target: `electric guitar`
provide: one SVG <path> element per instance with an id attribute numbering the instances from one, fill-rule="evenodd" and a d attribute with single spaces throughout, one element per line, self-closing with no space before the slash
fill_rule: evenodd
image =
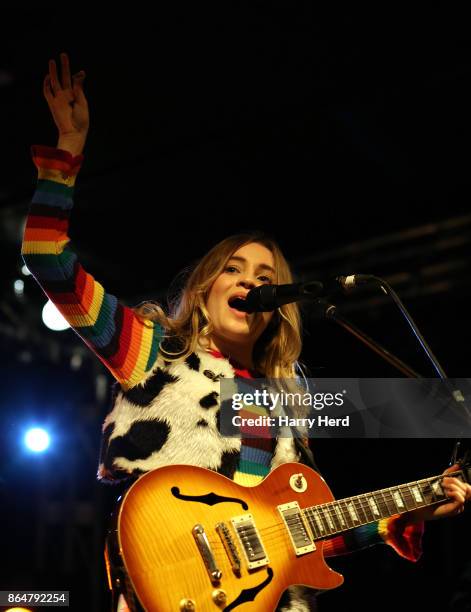
<path id="1" fill-rule="evenodd" d="M 244 487 L 212 471 L 188 465 L 171 465 L 154 470 L 140 477 L 123 496 L 117 516 L 117 531 L 120 554 L 130 582 L 142 606 L 149 612 L 202 611 L 266 612 L 275 609 L 282 592 L 291 585 L 298 584 L 321 590 L 332 589 L 343 583 L 343 576 L 326 566 L 323 555 L 323 540 L 358 526 L 429 505 L 438 504 L 447 499 L 441 484 L 441 475 L 336 501 L 323 478 L 308 466 L 289 462 L 276 468 L 256 487 Z M 455 477 L 467 482 L 471 481 L 471 465 L 452 473 Z"/>

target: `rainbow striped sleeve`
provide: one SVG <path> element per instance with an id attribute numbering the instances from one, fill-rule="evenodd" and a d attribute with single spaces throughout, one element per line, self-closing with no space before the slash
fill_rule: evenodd
<path id="1" fill-rule="evenodd" d="M 422 536 L 424 527 L 423 523 L 408 523 L 402 515 L 395 515 L 387 519 L 383 519 L 351 530 L 340 536 L 326 540 L 323 545 L 324 557 L 330 557 L 345 554 L 371 546 L 378 543 L 385 543 L 389 545 L 401 556 L 410 561 L 416 562 L 422 554 Z"/>
<path id="2" fill-rule="evenodd" d="M 155 363 L 159 344 L 163 334 L 162 328 L 153 322 L 140 320 L 131 308 L 119 304 L 116 297 L 106 292 L 100 283 L 83 269 L 69 243 L 68 230 L 70 213 L 73 205 L 73 188 L 84 156 L 73 157 L 69 152 L 45 146 L 32 146 L 33 160 L 39 172 L 37 189 L 33 197 L 25 229 L 22 247 L 22 254 L 26 265 L 49 298 L 53 302 L 75 331 L 104 364 L 126 390 L 137 384 Z"/>

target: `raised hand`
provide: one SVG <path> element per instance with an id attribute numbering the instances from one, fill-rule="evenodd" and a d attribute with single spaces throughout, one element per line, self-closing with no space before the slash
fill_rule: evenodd
<path id="1" fill-rule="evenodd" d="M 49 60 L 49 71 L 43 81 L 43 92 L 58 130 L 59 135 L 58 148 L 67 150 L 74 155 L 81 153 L 85 143 L 89 125 L 89 117 L 88 104 L 83 89 L 83 81 L 85 77 L 85 72 L 81 71 L 71 76 L 68 55 L 62 52 L 60 56 L 61 66 L 61 74 L 59 78 L 55 60 Z"/>

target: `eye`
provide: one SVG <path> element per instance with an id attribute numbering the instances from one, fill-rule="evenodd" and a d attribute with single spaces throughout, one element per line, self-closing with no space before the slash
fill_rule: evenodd
<path id="1" fill-rule="evenodd" d="M 259 276 L 258 279 L 262 282 L 266 284 L 272 284 L 273 281 L 272 280 L 270 277 L 263 275 L 261 276 Z"/>
<path id="2" fill-rule="evenodd" d="M 239 270 L 236 266 L 230 265 L 229 265 L 225 267 L 224 271 L 230 273 L 239 272 Z"/>

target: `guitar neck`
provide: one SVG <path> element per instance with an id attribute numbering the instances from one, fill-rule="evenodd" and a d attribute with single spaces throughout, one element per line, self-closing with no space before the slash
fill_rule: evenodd
<path id="1" fill-rule="evenodd" d="M 448 499 L 442 487 L 443 474 L 436 476 L 339 500 L 306 508 L 303 511 L 315 540 L 339 534 L 350 529 L 396 515 L 427 506 L 438 504 Z M 463 481 L 467 481 L 466 470 L 460 470 L 446 475 L 455 477 Z"/>

